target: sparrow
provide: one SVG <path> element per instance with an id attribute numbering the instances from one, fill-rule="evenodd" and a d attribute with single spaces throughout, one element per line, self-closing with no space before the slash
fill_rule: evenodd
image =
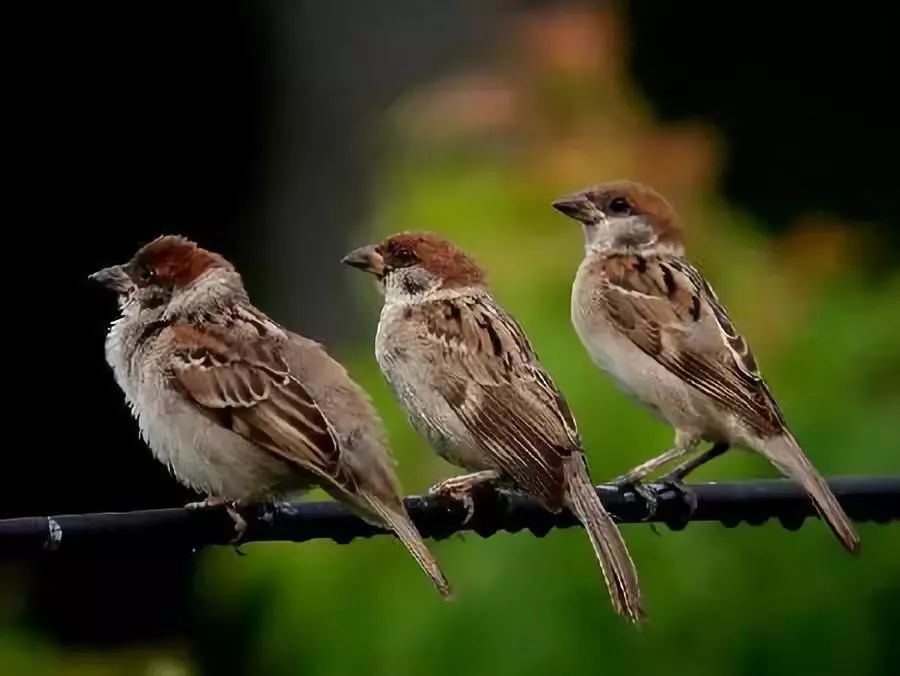
<path id="1" fill-rule="evenodd" d="M 474 473 L 449 479 L 430 491 L 460 500 L 481 484 L 507 485 L 529 495 L 554 514 L 567 507 L 584 524 L 601 567 L 615 610 L 636 623 L 646 616 L 637 573 L 622 536 L 602 504 L 590 480 L 576 422 L 564 398 L 544 368 L 521 327 L 492 297 L 484 272 L 474 260 L 445 239 L 433 233 L 400 233 L 387 238 L 381 244 L 360 247 L 343 258 L 344 263 L 375 275 L 385 295 L 375 342 L 376 358 L 391 390 L 407 413 L 412 426 L 446 461 Z"/>
<path id="2" fill-rule="evenodd" d="M 690 472 L 734 446 L 759 453 L 805 489 L 821 516 L 847 550 L 856 552 L 860 542 L 853 525 L 828 486 L 794 439 L 744 337 L 740 334 L 709 283 L 685 257 L 680 221 L 673 207 L 656 190 L 637 182 L 617 181 L 597 185 L 553 202 L 553 208 L 581 223 L 585 240 L 585 255 L 574 280 L 571 302 L 571 319 L 578 336 L 595 364 L 626 393 L 675 429 L 674 447 L 618 478 L 620 485 L 634 485 L 663 466 L 679 462 L 665 479 L 678 485 Z M 699 443 L 712 442 L 710 450 L 697 454 Z"/>
<path id="3" fill-rule="evenodd" d="M 128 263 L 102 269 L 89 277 L 116 292 L 121 316 L 111 323 L 105 346 L 106 358 L 146 441 L 156 458 L 167 466 L 181 483 L 209 497 L 193 506 L 226 505 L 236 522 L 239 540 L 245 527 L 234 507 L 320 487 L 369 523 L 389 529 L 400 539 L 443 596 L 450 597 L 450 585 L 403 507 L 382 423 L 365 392 L 320 344 L 284 329 L 251 303 L 239 274 L 225 258 L 181 236 L 163 235 L 141 248 Z"/>

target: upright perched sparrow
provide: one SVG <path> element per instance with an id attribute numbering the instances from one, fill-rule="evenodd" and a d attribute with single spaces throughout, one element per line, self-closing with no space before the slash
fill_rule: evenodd
<path id="1" fill-rule="evenodd" d="M 477 473 L 444 481 L 437 489 L 458 498 L 485 480 L 508 482 L 538 500 L 552 513 L 568 506 L 584 524 L 600 562 L 615 609 L 635 622 L 645 615 L 637 575 L 621 534 L 604 508 L 591 483 L 574 419 L 563 397 L 539 362 L 522 329 L 493 299 L 487 287 L 484 273 L 475 262 L 447 241 L 433 234 L 396 234 L 379 245 L 359 248 L 344 258 L 344 262 L 375 275 L 383 284 L 385 299 L 376 336 L 376 357 L 390 385 L 416 429 L 447 461 Z"/>
<path id="2" fill-rule="evenodd" d="M 106 356 L 139 424 L 142 435 L 158 460 L 168 465 L 179 481 L 209 496 L 206 504 L 246 503 L 319 486 L 371 523 L 393 530 L 444 596 L 450 595 L 449 584 L 404 510 L 379 418 L 364 392 L 319 344 L 283 329 L 250 303 L 239 273 L 222 257 L 178 236 L 162 236 L 139 250 L 130 262 L 101 270 L 90 277 L 118 292 L 122 316 L 112 324 L 106 342 Z"/>
<path id="3" fill-rule="evenodd" d="M 768 458 L 779 470 L 802 485 L 829 526 L 847 549 L 856 552 L 860 543 L 854 527 L 822 477 L 816 471 L 791 434 L 744 338 L 739 334 L 709 284 L 685 258 L 677 216 L 667 201 L 650 187 L 625 181 L 601 184 L 555 202 L 554 208 L 580 222 L 584 231 L 586 255 L 577 272 L 572 295 L 572 320 L 577 332 L 596 364 L 611 376 L 621 389 L 671 424 L 676 431 L 674 448 L 620 477 L 622 483 L 635 483 L 660 467 L 678 459 L 683 462 L 668 476 L 678 482 L 696 467 L 726 451 L 732 445 L 756 451 Z M 687 460 L 701 440 L 713 442 L 712 450 Z"/>

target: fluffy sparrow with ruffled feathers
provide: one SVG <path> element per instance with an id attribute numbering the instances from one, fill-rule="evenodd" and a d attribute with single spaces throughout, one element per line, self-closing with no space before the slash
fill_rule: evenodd
<path id="1" fill-rule="evenodd" d="M 157 459 L 167 465 L 182 483 L 210 497 L 204 504 L 240 504 L 273 499 L 318 485 L 368 522 L 393 530 L 443 595 L 450 596 L 449 584 L 404 509 L 380 420 L 365 393 L 318 343 L 287 331 L 251 304 L 239 274 L 225 258 L 179 236 L 162 236 L 139 250 L 128 264 L 112 266 L 90 276 L 118 293 L 121 316 L 112 323 L 106 342 L 106 357 L 148 444 Z"/>
<path id="2" fill-rule="evenodd" d="M 745 339 L 740 335 L 708 282 L 685 258 L 679 221 L 671 205 L 652 188 L 635 182 L 621 181 L 598 185 L 554 202 L 554 208 L 581 223 L 585 238 L 585 255 L 573 285 L 571 312 L 573 325 L 594 362 L 614 380 L 621 389 L 676 428 L 674 448 L 620 477 L 620 484 L 634 484 L 665 465 L 681 461 L 666 479 L 679 483 L 690 471 L 734 446 L 758 452 L 805 489 L 826 523 L 848 551 L 857 551 L 860 541 L 849 518 L 793 437 Z M 697 445 L 703 440 L 714 443 L 710 450 L 697 454 Z"/>
<path id="3" fill-rule="evenodd" d="M 362 247 L 346 255 L 343 262 L 375 275 L 382 283 L 385 296 L 376 338 L 376 358 L 393 392 L 407 412 L 414 428 L 449 462 L 476 473 L 447 480 L 432 490 L 460 499 L 482 481 L 508 483 L 531 496 L 553 513 L 568 507 L 585 526 L 600 563 L 614 607 L 621 614 L 636 622 L 645 615 L 637 574 L 622 537 L 592 486 L 574 418 L 563 397 L 543 367 L 520 326 L 495 302 L 486 284 L 484 273 L 473 260 L 442 237 L 429 233 L 405 233 L 391 236 L 379 245 Z"/>

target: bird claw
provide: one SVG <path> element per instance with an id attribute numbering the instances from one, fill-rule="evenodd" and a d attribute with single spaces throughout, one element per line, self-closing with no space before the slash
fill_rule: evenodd
<path id="1" fill-rule="evenodd" d="M 463 504 L 466 514 L 461 525 L 467 525 L 474 516 L 475 506 L 474 500 L 472 496 L 472 485 L 471 481 L 463 481 L 469 477 L 452 477 L 430 487 L 427 495 L 444 498 Z"/>
<path id="2" fill-rule="evenodd" d="M 221 506 L 225 503 L 222 500 L 213 498 L 206 498 L 200 501 L 191 502 L 184 505 L 184 509 L 190 509 L 195 510 L 200 509 L 204 509 Z"/>
<path id="3" fill-rule="evenodd" d="M 657 511 L 658 501 L 655 492 L 650 488 L 646 486 L 639 481 L 633 480 L 627 477 L 620 477 L 612 482 L 613 486 L 622 491 L 628 491 L 632 492 L 643 500 L 647 511 L 641 520 L 648 521 L 654 517 Z"/>
<path id="4" fill-rule="evenodd" d="M 698 502 L 696 494 L 685 486 L 681 477 L 676 473 L 660 478 L 659 484 L 674 492 L 680 496 L 683 504 L 687 506 L 687 518 L 692 517 L 696 511 L 698 506 Z"/>
<path id="5" fill-rule="evenodd" d="M 226 504 L 226 510 L 229 516 L 233 520 L 236 536 L 229 541 L 229 544 L 233 545 L 237 553 L 242 556 L 246 554 L 239 549 L 239 544 L 245 535 L 248 525 L 246 521 L 237 509 L 238 504 L 236 500 Z"/>
<path id="6" fill-rule="evenodd" d="M 206 509 L 224 507 L 226 512 L 233 522 L 236 535 L 227 543 L 233 545 L 237 553 L 242 556 L 247 555 L 239 549 L 239 544 L 246 532 L 248 525 L 246 521 L 238 510 L 240 503 L 238 500 L 226 500 L 222 498 L 208 497 L 200 501 L 192 502 L 185 504 L 185 509 Z"/>

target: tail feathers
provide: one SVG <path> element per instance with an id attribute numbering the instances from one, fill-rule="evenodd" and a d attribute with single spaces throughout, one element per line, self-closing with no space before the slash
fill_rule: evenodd
<path id="1" fill-rule="evenodd" d="M 402 504 L 396 507 L 388 505 L 376 497 L 367 494 L 364 498 L 366 504 L 395 534 L 431 580 L 437 589 L 445 599 L 452 599 L 452 591 L 449 583 L 435 558 L 427 548 L 419 532 L 403 509 Z"/>
<path id="2" fill-rule="evenodd" d="M 646 617 L 643 601 L 636 570 L 621 534 L 610 516 L 603 506 L 590 479 L 582 457 L 574 453 L 566 462 L 565 470 L 568 489 L 569 506 L 585 527 L 601 567 L 612 603 L 617 612 L 634 622 L 638 622 Z"/>
<path id="3" fill-rule="evenodd" d="M 759 449 L 783 474 L 800 484 L 809 495 L 821 517 L 849 552 L 856 553 L 860 547 L 860 539 L 850 519 L 825 481 L 817 471 L 794 439 L 788 435 L 771 440 Z"/>

